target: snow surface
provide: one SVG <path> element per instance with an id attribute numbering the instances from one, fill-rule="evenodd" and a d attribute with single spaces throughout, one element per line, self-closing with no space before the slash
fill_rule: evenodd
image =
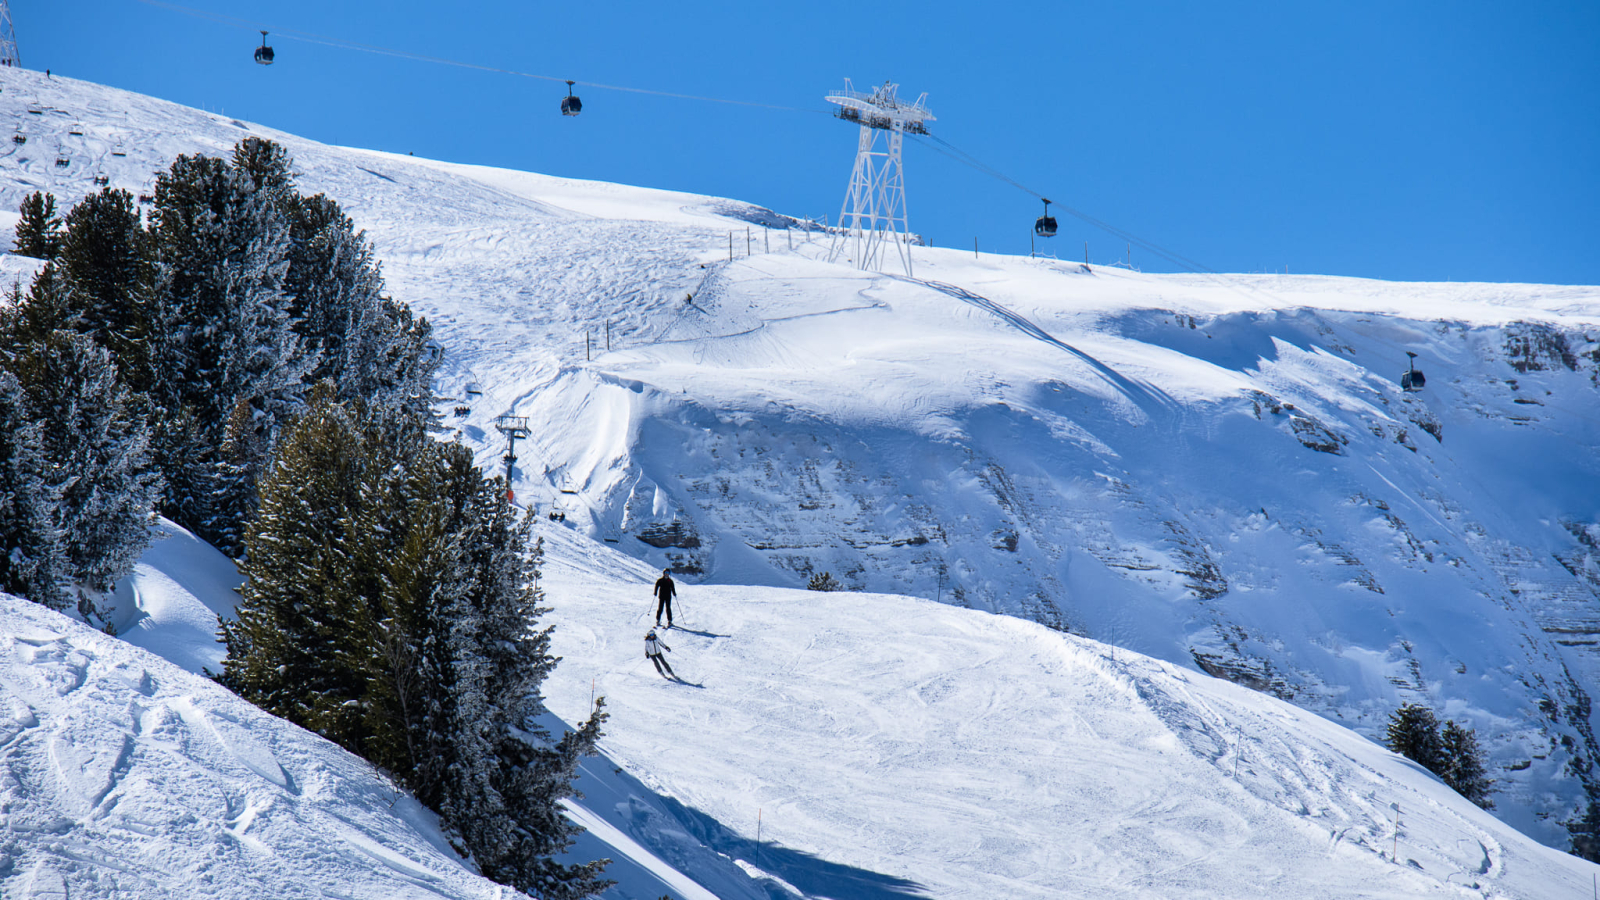
<path id="1" fill-rule="evenodd" d="M 1264 696 L 1223 690 L 1196 671 L 1203 666 L 1373 736 L 1401 701 L 1428 703 L 1477 727 L 1494 763 L 1496 815 L 1544 843 L 1565 846 L 1562 821 L 1583 799 L 1574 770 L 1599 757 L 1588 699 L 1600 681 L 1600 292 L 1589 286 L 1394 284 L 1323 276 L 1171 276 L 943 249 L 918 249 L 915 279 L 829 263 L 827 237 L 735 201 L 333 148 L 228 119 L 69 79 L 46 82 L 32 72 L 0 71 L 0 108 L 31 136 L 0 151 L 0 209 L 41 187 L 68 199 L 91 190 L 90 177 L 144 191 L 177 152 L 223 153 L 248 133 L 283 141 L 296 158 L 302 189 L 327 191 L 371 233 L 392 291 L 433 322 L 445 355 L 440 387 L 456 438 L 469 444 L 487 469 L 504 453 L 492 419 L 503 412 L 531 416 L 536 430 L 513 477 L 518 501 L 567 514 L 550 525 L 552 594 L 571 576 L 575 590 L 641 606 L 645 570 L 671 565 L 685 584 L 686 602 L 717 597 L 733 620 L 701 629 L 730 635 L 761 622 L 761 642 L 684 636 L 694 660 L 724 652 L 740 664 L 686 670 L 706 687 L 763 678 L 768 635 L 792 656 L 820 633 L 812 608 L 854 625 L 834 639 L 879 667 L 868 674 L 841 650 L 835 664 L 879 690 L 918 693 L 929 663 L 902 631 L 962 662 L 984 685 L 947 689 L 981 711 L 989 692 L 1059 729 L 998 737 L 1044 748 L 1078 728 L 1035 708 L 1013 680 L 1060 678 L 1062 696 L 1100 697 L 1073 664 L 1046 673 L 983 667 L 1044 640 L 1097 655 L 1103 666 L 1152 695 L 1204 694 L 1188 736 L 1171 725 L 1165 702 L 1106 707 L 1126 713 L 1126 735 L 1171 733 L 1156 794 L 1200 809 L 1217 797 L 1241 798 L 1239 819 L 1205 834 L 1245 834 L 1247 849 L 1222 850 L 1242 870 L 1311 883 L 1317 864 L 1250 848 L 1348 821 L 1350 838 L 1326 839 L 1323 856 L 1351 860 L 1350 885 L 1374 862 L 1373 815 L 1392 801 L 1341 795 L 1387 769 Z M 720 895 L 821 878 L 828 864 L 874 873 L 836 896 L 875 896 L 912 877 L 939 896 L 972 878 L 1012 878 L 1024 895 L 1049 879 L 1093 870 L 1124 891 L 1171 883 L 1153 852 L 1113 877 L 1104 849 L 1139 858 L 1080 819 L 1039 839 L 1032 817 L 1009 806 L 1057 789 L 1034 772 L 991 820 L 940 839 L 938 817 L 905 811 L 898 799 L 869 802 L 829 781 L 848 773 L 732 775 L 728 758 L 764 754 L 709 723 L 728 718 L 796 742 L 807 721 L 835 722 L 867 695 L 809 696 L 807 707 L 777 715 L 766 687 L 705 707 L 698 742 L 630 707 L 629 686 L 608 686 L 619 713 L 606 747 L 640 789 L 623 780 L 606 788 L 615 803 L 583 808 Z M 557 598 L 565 663 L 551 687 L 551 708 L 575 717 L 587 706 L 586 684 L 638 649 L 588 597 Z M 1564 895 L 1563 859 L 1523 847 L 1451 795 L 1430 794 L 1438 807 L 1472 819 L 1511 862 L 1474 879 L 1528 895 Z M 205 615 L 153 602 L 128 634 L 192 667 L 216 657 L 197 643 Z M 863 761 L 861 744 L 905 767 L 895 790 L 915 793 L 921 755 L 885 739 L 902 733 L 889 717 L 841 732 L 856 744 L 770 752 Z M 1403 858 L 1441 881 L 1475 834 L 1418 824 L 1430 849 Z M 769 809 L 780 845 L 818 848 L 768 871 L 750 854 L 751 808 Z M 1236 694 L 1271 709 L 1260 721 L 1298 724 L 1261 742 L 1260 794 L 1247 784 L 1254 727 L 1232 721 Z M 827 569 L 854 589 L 911 594 L 1018 619 L 879 596 L 791 594 L 812 573 Z M 876 840 L 908 832 L 867 812 L 890 806 L 929 839 L 968 841 L 954 859 Z M 1208 716 L 1221 716 L 1242 734 L 1240 778 L 1206 784 L 1190 766 L 1226 767 L 1225 738 Z M 1300 744 L 1333 755 L 1324 787 L 1293 787 Z M 1409 348 L 1429 375 L 1428 390 L 1404 395 L 1394 384 Z M 1267 810 L 1281 795 L 1306 797 L 1299 832 Z M 1183 667 L 1178 671 L 1060 633 L 1063 628 Z M 0 255 L 0 277 L 28 278 L 36 263 Z M 965 629 L 1001 642 L 985 651 L 948 635 Z M 188 635 L 158 648 L 167 622 L 187 619 Z M 961 725 L 926 725 L 955 748 Z M 905 875 L 896 853 L 917 858 L 927 874 Z M 1108 789 L 1064 774 L 1072 791 Z"/>

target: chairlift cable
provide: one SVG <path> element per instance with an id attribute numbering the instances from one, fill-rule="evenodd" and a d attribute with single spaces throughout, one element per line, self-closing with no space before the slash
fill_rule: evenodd
<path id="1" fill-rule="evenodd" d="M 433 56 L 283 28 L 269 28 L 274 35 L 306 43 L 394 57 L 403 59 L 567 84 L 567 78 L 544 75 Z M 825 110 L 801 108 L 760 102 L 729 99 L 593 82 L 575 81 L 576 86 L 672 98 L 787 111 L 827 114 Z M 199 10 L 160 0 L 136 0 L 141 3 L 227 26 L 257 31 L 262 29 L 261 23 L 203 10 Z"/>

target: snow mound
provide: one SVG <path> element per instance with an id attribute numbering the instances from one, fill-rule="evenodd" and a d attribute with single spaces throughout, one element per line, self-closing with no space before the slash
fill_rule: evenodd
<path id="1" fill-rule="evenodd" d="M 0 893 L 7 897 L 136 898 L 209 897 L 498 898 L 502 890 L 468 870 L 439 832 L 434 817 L 361 760 L 159 657 L 19 598 L 0 594 L 0 685 L 5 689 L 0 721 Z"/>

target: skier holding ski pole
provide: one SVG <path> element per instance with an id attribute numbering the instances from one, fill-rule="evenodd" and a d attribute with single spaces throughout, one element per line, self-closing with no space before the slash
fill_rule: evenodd
<path id="1" fill-rule="evenodd" d="M 670 570 L 664 569 L 661 577 L 655 582 L 653 593 L 658 599 L 655 616 L 656 627 L 661 627 L 661 618 L 664 610 L 666 617 L 666 626 L 669 630 L 672 626 L 672 600 L 675 594 L 675 583 L 670 576 Z"/>

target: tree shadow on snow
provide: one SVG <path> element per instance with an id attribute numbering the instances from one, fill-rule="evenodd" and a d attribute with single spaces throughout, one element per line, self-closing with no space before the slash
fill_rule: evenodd
<path id="1" fill-rule="evenodd" d="M 926 896 L 923 885 L 906 879 L 828 861 L 808 853 L 763 841 L 760 846 L 705 813 L 651 790 L 602 754 L 582 761 L 576 783 L 584 807 L 627 835 L 657 858 L 686 875 L 717 896 L 733 900 L 793 900 L 793 895 L 776 881 L 780 879 L 806 895 L 842 900 L 904 900 Z M 605 896 L 677 896 L 677 892 L 628 859 L 586 833 L 563 861 L 574 861 L 606 854 L 615 859 L 607 874 L 620 884 Z M 540 722 L 557 734 L 566 729 L 565 723 L 548 713 Z"/>
<path id="2" fill-rule="evenodd" d="M 709 816 L 670 797 L 660 797 L 659 801 L 687 832 L 706 846 L 731 858 L 748 862 L 761 871 L 776 876 L 809 896 L 821 896 L 839 900 L 901 900 L 926 896 L 923 885 L 910 880 L 827 861 L 805 852 L 787 848 L 764 840 L 758 848 L 754 841 L 734 833 Z M 792 896 L 773 885 L 768 891 L 775 897 Z"/>

